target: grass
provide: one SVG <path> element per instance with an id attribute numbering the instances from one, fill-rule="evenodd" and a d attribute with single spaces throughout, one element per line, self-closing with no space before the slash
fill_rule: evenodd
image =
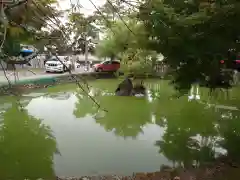
<path id="1" fill-rule="evenodd" d="M 43 68 L 33 68 L 29 67 L 31 68 L 20 68 L 16 70 L 19 72 L 28 72 L 28 70 L 35 72 L 45 72 L 45 69 Z"/>
<path id="2" fill-rule="evenodd" d="M 17 99 L 13 96 L 7 95 L 5 96 L 1 96 L 0 100 L 0 104 L 1 104 L 13 101 L 15 99 Z"/>

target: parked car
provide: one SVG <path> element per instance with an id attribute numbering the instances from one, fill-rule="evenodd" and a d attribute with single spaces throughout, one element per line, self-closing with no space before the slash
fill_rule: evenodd
<path id="1" fill-rule="evenodd" d="M 239 73 L 240 71 L 240 60 L 235 60 L 234 63 L 235 61 L 234 66 L 235 66 L 234 69 L 236 69 Z"/>
<path id="2" fill-rule="evenodd" d="M 47 60 L 46 60 L 45 64 L 45 68 L 46 72 L 63 72 L 61 73 L 68 71 L 66 70 L 71 69 L 71 61 L 67 58 L 63 56 L 59 56 L 58 58 L 62 61 L 62 63 L 54 56 L 52 57 Z"/>
<path id="3" fill-rule="evenodd" d="M 108 60 L 106 61 L 104 61 L 99 64 L 97 64 L 93 65 L 93 68 L 95 72 L 113 72 L 117 71 L 120 67 L 120 62 L 115 60 L 112 61 Z"/>
<path id="4" fill-rule="evenodd" d="M 238 71 L 239 73 L 240 71 L 240 60 L 236 59 L 238 60 L 233 60 L 231 65 L 229 66 L 228 64 L 227 68 L 228 66 L 228 69 L 233 69 Z M 224 60 L 220 60 L 220 63 L 226 68 L 226 61 Z"/>

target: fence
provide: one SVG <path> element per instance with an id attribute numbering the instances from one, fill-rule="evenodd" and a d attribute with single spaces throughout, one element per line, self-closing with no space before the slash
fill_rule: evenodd
<path id="1" fill-rule="evenodd" d="M 44 64 L 44 59 L 46 58 L 37 58 L 39 57 L 32 59 L 30 62 L 32 68 L 44 68 L 45 67 Z M 17 68 L 23 67 L 21 66 Z"/>
<path id="2" fill-rule="evenodd" d="M 167 75 L 168 71 L 169 71 L 169 67 L 163 62 L 161 62 L 163 61 L 159 62 L 155 65 L 154 69 L 154 73 L 155 75 L 163 77 L 163 76 Z"/>

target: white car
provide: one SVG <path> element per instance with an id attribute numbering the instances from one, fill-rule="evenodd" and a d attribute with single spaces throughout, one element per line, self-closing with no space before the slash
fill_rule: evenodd
<path id="1" fill-rule="evenodd" d="M 45 68 L 46 72 L 63 72 L 61 73 L 68 71 L 66 70 L 71 69 L 71 61 L 67 58 L 63 56 L 59 56 L 58 58 L 62 61 L 62 63 L 54 56 L 52 57 L 48 60 L 47 60 L 45 64 Z"/>

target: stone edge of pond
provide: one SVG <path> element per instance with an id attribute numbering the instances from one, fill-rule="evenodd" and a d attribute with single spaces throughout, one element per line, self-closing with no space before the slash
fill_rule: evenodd
<path id="1" fill-rule="evenodd" d="M 138 172 L 128 176 L 120 175 L 110 175 L 112 174 L 104 175 L 99 174 L 87 176 L 73 177 L 74 176 L 62 177 L 57 176 L 50 178 L 36 178 L 36 180 L 219 180 L 228 179 L 235 180 L 240 179 L 240 163 L 236 163 L 226 156 L 222 156 L 217 158 L 212 162 L 204 163 L 200 165 L 196 166 L 189 165 L 187 169 L 181 166 L 177 167 L 171 167 L 167 165 L 162 165 L 158 171 L 152 172 Z M 28 178 L 24 180 L 29 180 Z"/>
<path id="2" fill-rule="evenodd" d="M 188 167 L 190 168 L 177 167 L 175 168 L 163 165 L 161 168 L 164 167 L 158 171 L 152 172 L 146 172 L 132 173 L 134 174 L 128 176 L 114 175 L 95 175 L 75 177 L 71 176 L 65 177 L 58 177 L 58 176 L 50 178 L 36 178 L 36 180 L 223 180 L 227 179 L 231 180 L 240 178 L 240 174 L 239 172 L 240 168 L 240 164 L 235 164 L 235 165 L 224 162 L 219 162 L 215 163 L 211 163 L 211 165 L 206 165 L 199 167 Z M 31 180 L 27 178 L 26 178 L 23 180 Z M 13 179 L 9 179 L 7 180 L 11 180 Z"/>
<path id="3" fill-rule="evenodd" d="M 240 173 L 234 174 L 232 173 L 235 172 L 239 172 L 240 168 L 240 166 L 233 165 L 227 164 L 229 163 L 218 162 L 218 163 L 202 167 L 177 168 L 170 168 L 161 169 L 160 171 L 143 173 L 145 172 L 136 173 L 132 173 L 134 174 L 129 176 L 107 175 L 86 176 L 78 177 L 56 177 L 55 180 L 198 180 L 202 179 L 207 180 L 220 180 L 225 179 L 230 177 L 234 177 L 234 179 L 239 179 L 240 177 Z"/>
<path id="4" fill-rule="evenodd" d="M 36 78 L 38 79 L 21 80 L 15 84 L 13 84 L 10 86 L 7 84 L 0 85 L 0 96 L 9 95 L 14 93 L 15 92 L 23 92 L 30 89 L 36 89 L 45 88 L 56 85 L 65 84 L 75 82 L 76 82 L 77 79 L 79 82 L 83 82 L 85 80 L 104 79 L 116 78 L 116 75 L 113 73 L 103 73 L 105 72 L 100 73 L 94 72 L 90 72 L 92 73 L 71 74 L 73 75 L 67 74 L 61 76 L 49 77 Z"/>
<path id="5" fill-rule="evenodd" d="M 129 176 L 107 175 L 84 176 L 80 177 L 56 177 L 55 180 L 198 180 L 202 179 L 206 180 L 235 179 L 240 179 L 240 163 L 229 157 L 224 155 L 223 155 L 216 158 L 212 161 L 199 164 L 194 166 L 190 165 L 187 167 L 177 166 L 179 167 L 171 167 L 167 165 L 161 165 L 159 171 L 151 172 L 142 172 L 134 173 Z"/>

